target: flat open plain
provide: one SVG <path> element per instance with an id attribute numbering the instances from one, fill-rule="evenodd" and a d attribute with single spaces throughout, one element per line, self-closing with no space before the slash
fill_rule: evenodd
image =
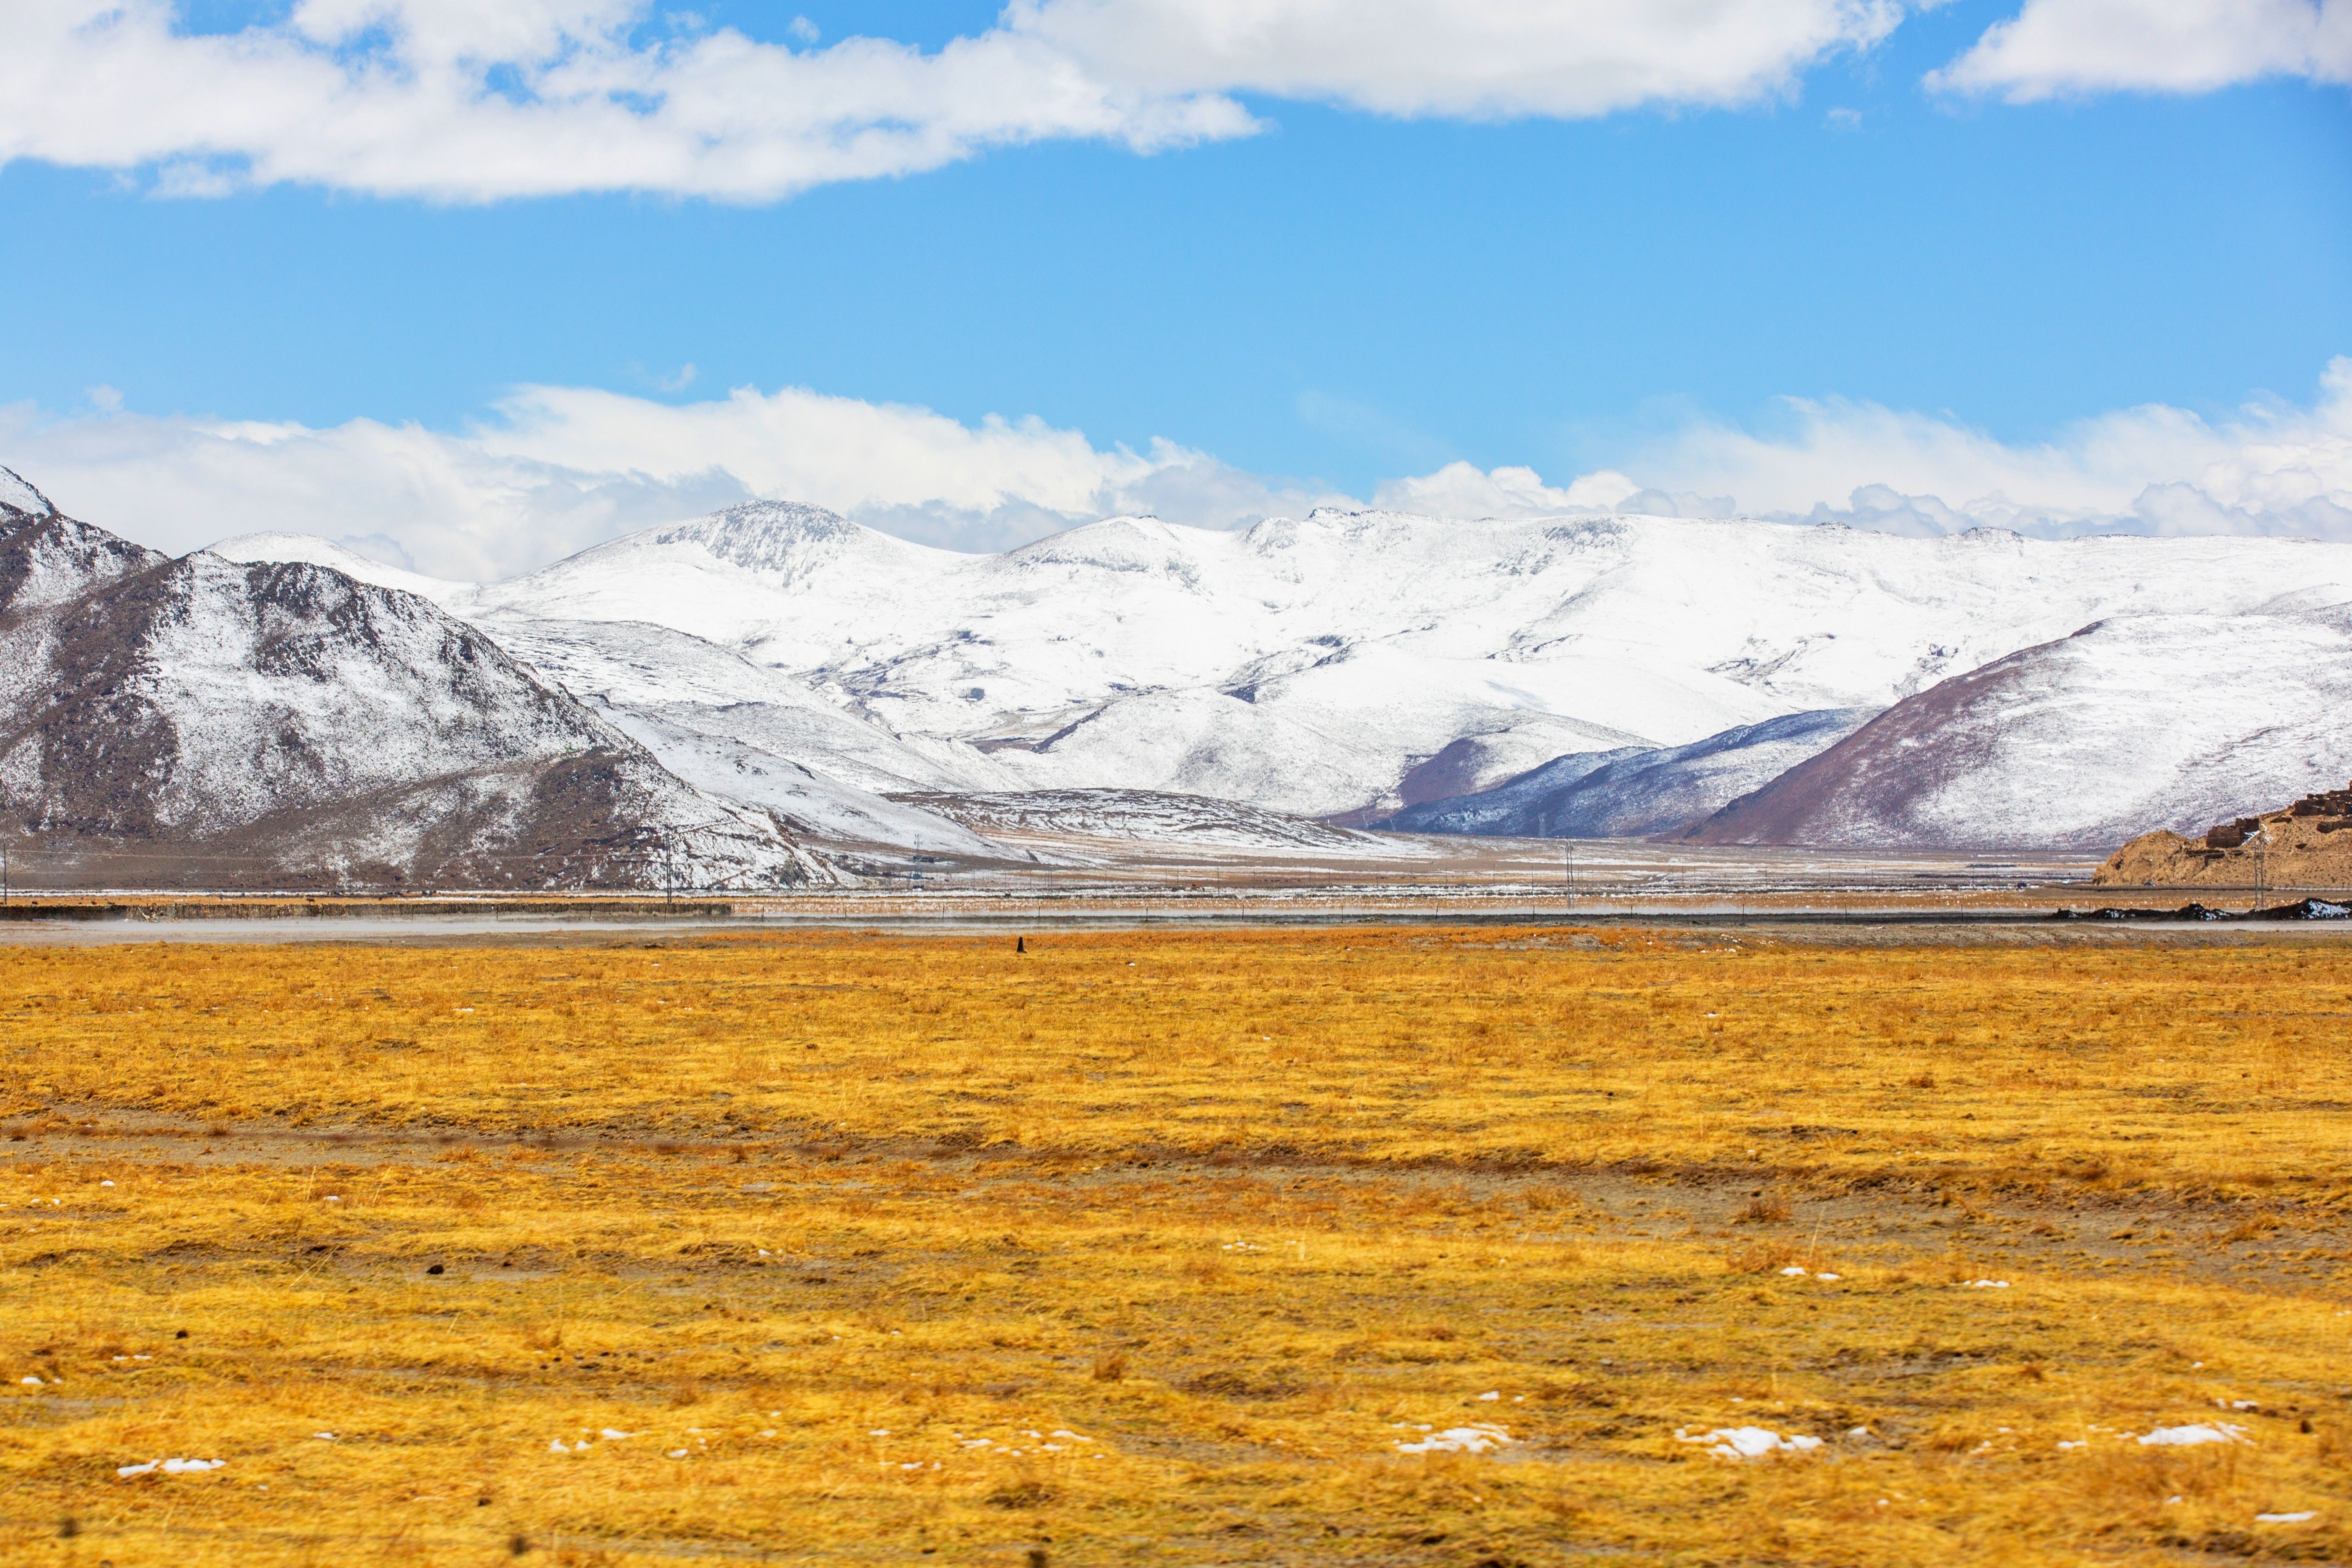
<path id="1" fill-rule="evenodd" d="M 469 931 L 448 941 L 12 946 L 0 964 L 0 1560 L 82 1564 L 669 1563 L 2055 1563 L 2352 1559 L 2352 952 L 2307 930 L 2133 931 L 2026 925 L 1214 929 L 993 935 Z"/>

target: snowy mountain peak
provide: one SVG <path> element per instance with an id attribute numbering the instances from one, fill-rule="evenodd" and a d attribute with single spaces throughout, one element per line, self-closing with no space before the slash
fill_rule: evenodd
<path id="1" fill-rule="evenodd" d="M 23 487 L 43 509 L 37 512 L 11 502 L 0 505 L 0 612 L 16 612 L 69 600 L 98 583 L 161 564 L 169 558 L 91 526 L 59 515 L 29 485 Z M 0 471 L 21 485 L 13 473 Z"/>
<path id="2" fill-rule="evenodd" d="M 1168 573 L 1191 580 L 1204 555 L 1224 549 L 1230 537 L 1220 531 L 1172 525 L 1150 515 L 1113 517 L 1054 534 L 1008 551 L 1002 559 L 1011 567 L 1067 566 L 1119 571 Z"/>
<path id="3" fill-rule="evenodd" d="M 0 508 L 11 509 L 37 517 L 50 517 L 58 515 L 55 507 L 40 491 L 11 469 L 0 465 Z"/>
<path id="4" fill-rule="evenodd" d="M 1961 540 L 1976 545 L 1993 545 L 2022 548 L 2026 542 L 2024 536 L 2010 528 L 1989 525 L 1978 525 L 1959 532 L 1956 537 Z"/>
<path id="5" fill-rule="evenodd" d="M 870 531 L 829 510 L 797 503 L 774 501 L 755 501 L 738 505 L 701 518 L 632 536 L 625 543 L 647 546 L 698 545 L 719 559 L 749 570 L 794 577 L 845 552 Z"/>
<path id="6" fill-rule="evenodd" d="M 753 501 L 694 519 L 648 529 L 590 549 L 524 578 L 488 587 L 481 595 L 484 606 L 506 606 L 571 595 L 592 584 L 639 583 L 645 572 L 728 577 L 773 591 L 805 591 L 822 577 L 831 583 L 844 574 L 877 582 L 941 570 L 970 558 L 955 552 L 911 543 L 814 507 L 782 501 Z"/>

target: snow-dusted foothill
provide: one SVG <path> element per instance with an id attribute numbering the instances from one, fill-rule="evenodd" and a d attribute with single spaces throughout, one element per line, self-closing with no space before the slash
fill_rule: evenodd
<path id="1" fill-rule="evenodd" d="M 56 514 L 0 506 L 0 810 L 19 846 L 20 878 L 52 860 L 78 858 L 124 881 L 231 884 L 334 879 L 544 887 L 794 883 L 829 873 L 767 815 L 699 794 L 664 769 L 644 747 L 536 675 L 482 632 L 423 599 L 306 562 L 236 562 L 205 551 L 172 560 Z"/>
<path id="2" fill-rule="evenodd" d="M 1870 709 L 1834 709 L 1790 715 L 1724 732 L 1684 747 L 1622 749 L 1567 755 L 1485 791 L 1414 804 L 1373 824 L 1391 831 L 1518 837 L 1641 837 L 1675 830 L 1706 816 L 1852 733 L 1873 715 Z"/>
<path id="3" fill-rule="evenodd" d="M 1706 843 L 1789 843 L 1839 847 L 1926 843 L 1968 849 L 2040 847 L 2106 848 L 2156 827 L 2198 833 L 2257 804 L 2342 786 L 2352 767 L 2352 607 L 2304 608 L 2299 601 L 2342 592 L 2333 587 L 2248 612 L 2114 616 L 1995 661 L 1901 702 L 1846 738 L 1691 830 L 1690 839 Z"/>
<path id="4" fill-rule="evenodd" d="M 942 743 L 905 742 L 825 703 L 791 677 L 685 633 L 644 622 L 558 622 L 499 613 L 480 622 L 500 643 L 639 743 L 677 777 L 717 797 L 771 813 L 799 832 L 835 842 L 983 858 L 1001 856 L 1001 848 L 946 817 L 888 799 L 884 792 L 953 789 L 962 780 L 933 753 L 948 749 Z M 819 759 L 824 772 L 800 760 Z"/>

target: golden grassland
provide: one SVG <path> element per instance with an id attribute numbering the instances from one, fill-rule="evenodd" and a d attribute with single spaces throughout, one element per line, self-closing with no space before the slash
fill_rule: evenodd
<path id="1" fill-rule="evenodd" d="M 2044 1563 L 2352 1558 L 2352 1081 L 2346 1075 L 2352 949 L 2287 937 L 2164 943 L 2088 934 L 1960 947 L 1631 932 L 1366 930 L 995 939 L 804 936 L 475 946 L 0 949 L 0 1561 L 77 1565 L 800 1560 L 887 1563 Z M 1750 1426 L 1822 1445 L 1740 1460 L 1688 1437 Z M 2237 1441 L 2147 1445 L 2141 1435 L 2220 1422 Z M 1472 1427 L 1480 1451 L 1406 1450 Z M 121 1470 L 169 1458 L 225 1461 L 205 1471 Z"/>

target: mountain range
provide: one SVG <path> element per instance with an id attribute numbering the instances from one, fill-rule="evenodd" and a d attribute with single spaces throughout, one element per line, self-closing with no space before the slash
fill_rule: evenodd
<path id="1" fill-rule="evenodd" d="M 0 469 L 0 797 L 31 832 L 79 840 L 285 838 L 309 858 L 540 884 L 690 853 L 698 880 L 858 877 L 921 857 L 1015 865 L 1038 853 L 1000 836 L 1023 820 L 1131 834 L 1176 821 L 1244 849 L 1355 832 L 1681 835 L 1704 842 L 1925 848 L 2105 847 L 2148 826 L 2200 826 L 2241 802 L 2339 784 L 2352 766 L 2352 740 L 2326 720 L 2352 674 L 2352 548 L 2289 539 L 2096 538 L 2051 543 L 1986 530 L 1932 540 L 1771 522 L 1610 516 L 1492 522 L 1330 509 L 1224 533 L 1117 517 L 992 556 L 909 544 L 813 507 L 760 502 L 616 540 L 503 583 L 438 581 L 301 535 L 242 536 L 173 562 L 69 518 Z"/>
<path id="2" fill-rule="evenodd" d="M 54 876 L 140 885 L 300 885 L 329 882 L 513 887 L 647 886 L 676 880 L 774 886 L 822 878 L 826 868 L 759 812 L 693 791 L 636 743 L 469 625 L 424 599 L 306 562 L 238 562 L 206 551 L 172 559 L 60 515 L 38 493 L 9 474 L 0 496 L 0 803 L 16 844 L 18 882 Z"/>

